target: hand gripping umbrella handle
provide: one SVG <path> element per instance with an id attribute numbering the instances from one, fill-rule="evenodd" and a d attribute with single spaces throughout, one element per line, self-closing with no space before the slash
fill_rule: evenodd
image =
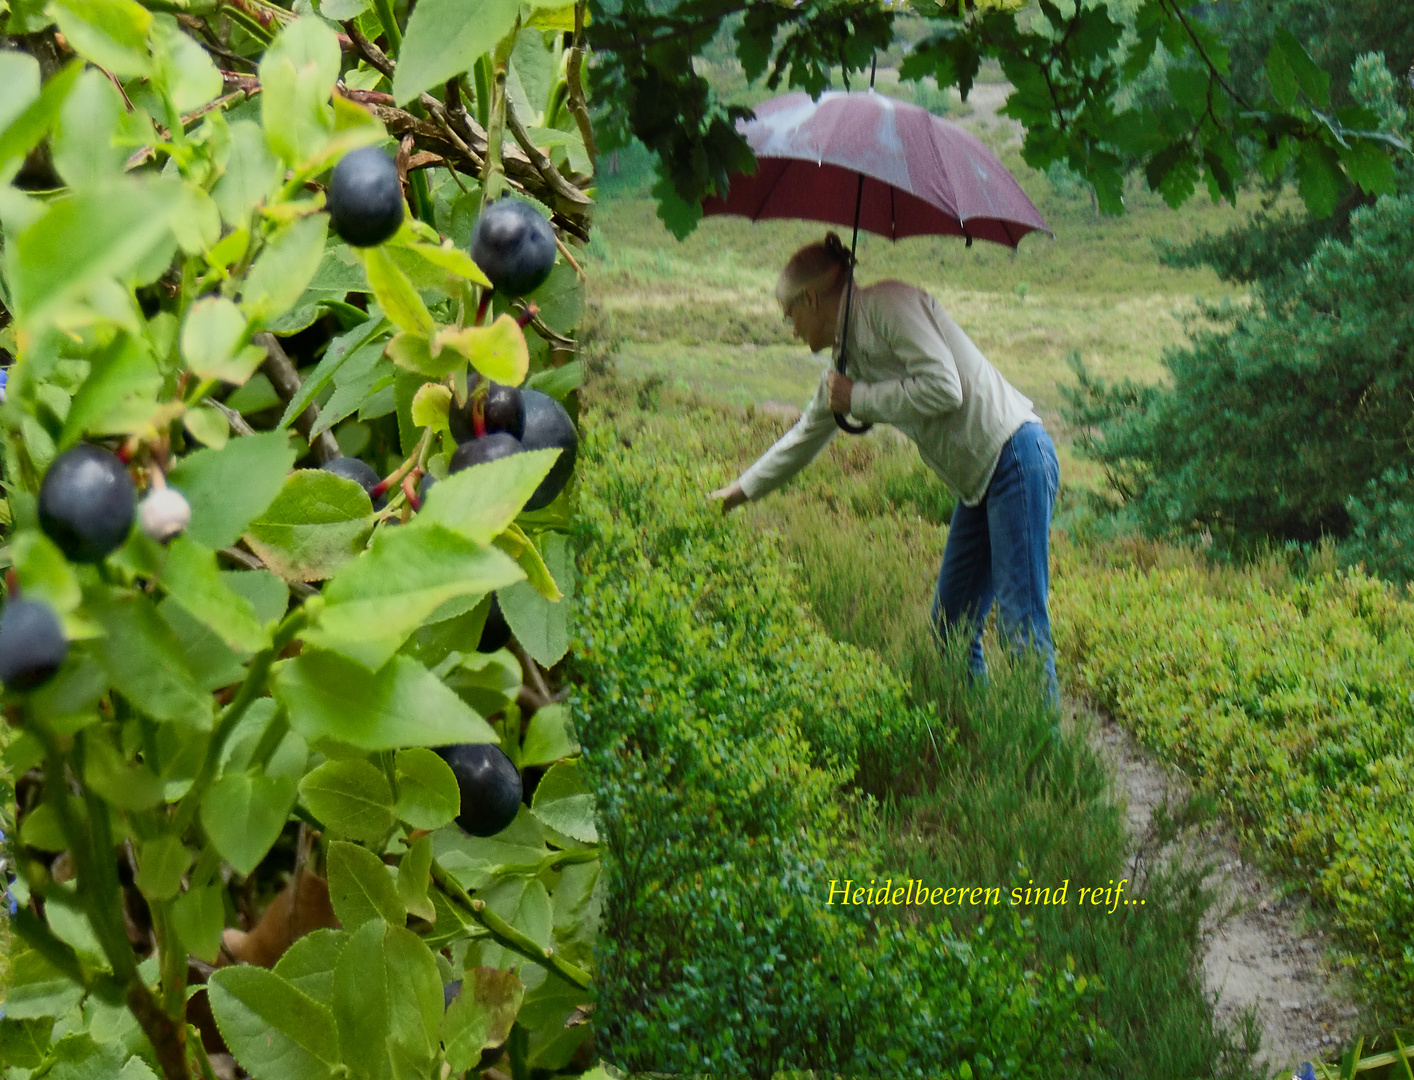
<path id="1" fill-rule="evenodd" d="M 840 431 L 846 431 L 852 435 L 862 435 L 875 424 L 852 424 L 844 417 L 844 413 L 835 413 L 833 422 L 839 425 Z M 844 349 L 840 349 L 840 358 L 833 367 L 840 375 L 844 375 Z"/>

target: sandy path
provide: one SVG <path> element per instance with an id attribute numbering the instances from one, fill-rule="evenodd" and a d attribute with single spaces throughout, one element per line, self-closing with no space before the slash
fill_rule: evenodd
<path id="1" fill-rule="evenodd" d="M 1257 1060 L 1268 1070 L 1297 1067 L 1303 1061 L 1335 1056 L 1336 1049 L 1351 1039 L 1359 1014 L 1340 975 L 1325 958 L 1325 935 L 1300 894 L 1282 897 L 1280 890 L 1255 867 L 1242 860 L 1231 834 L 1217 826 L 1185 839 L 1192 852 L 1213 861 L 1218 869 L 1205 881 L 1221 897 L 1206 922 L 1205 982 L 1220 1022 L 1234 1027 L 1243 1011 L 1253 1008 L 1262 1030 L 1262 1051 Z M 1168 800 L 1178 803 L 1190 790 L 1183 778 L 1156 765 L 1114 719 L 1073 701 L 1068 707 L 1094 718 L 1093 743 L 1114 767 L 1117 790 L 1125 794 L 1131 832 L 1137 840 L 1146 834 L 1155 807 Z"/>

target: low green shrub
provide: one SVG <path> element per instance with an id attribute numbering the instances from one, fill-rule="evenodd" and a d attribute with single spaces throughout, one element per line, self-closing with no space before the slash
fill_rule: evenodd
<path id="1" fill-rule="evenodd" d="M 796 601 L 776 543 L 759 539 L 704 498 L 710 488 L 701 457 L 662 448 L 622 450 L 619 433 L 594 413 L 586 416 L 577 543 L 580 575 L 571 667 L 574 716 L 600 811 L 607 888 L 599 943 L 596 1030 L 605 1057 L 630 1069 L 769 1078 L 778 1069 L 819 1069 L 858 1077 L 1049 1076 L 1105 1041 L 1090 1014 L 1097 987 L 1072 971 L 1036 969 L 1030 925 L 1010 916 L 957 936 L 947 924 L 906 925 L 863 908 L 825 905 L 829 881 L 879 877 L 857 839 L 873 822 L 867 793 L 885 793 L 903 771 L 950 749 L 931 711 L 911 706 L 904 683 L 869 653 L 829 640 Z"/>
<path id="2" fill-rule="evenodd" d="M 1356 951 L 1349 960 L 1377 1000 L 1407 1002 L 1414 993 L 1414 844 L 1408 811 L 1414 796 L 1414 586 L 1403 599 L 1391 586 L 1353 569 L 1272 588 L 1250 577 L 1239 586 L 1230 574 L 1213 579 L 1196 567 L 1100 565 L 1067 552 L 1052 581 L 1052 607 L 1058 657 L 1085 691 L 1160 754 L 1185 766 L 1244 831 L 1245 837 L 1330 908 Z"/>

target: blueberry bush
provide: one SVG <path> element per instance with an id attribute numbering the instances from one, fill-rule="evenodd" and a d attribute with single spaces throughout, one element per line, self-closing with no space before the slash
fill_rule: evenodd
<path id="1" fill-rule="evenodd" d="M 283 7 L 260 0 L 16 0 L 0 6 L 0 360 L 3 364 L 0 659 L 6 769 L 14 784 L 8 957 L 0 1049 L 6 1077 L 307 1079 L 457 1077 L 492 1061 L 516 1079 L 589 1070 L 592 951 L 601 890 L 594 804 L 553 670 L 568 649 L 577 331 L 584 280 L 572 248 L 588 236 L 594 149 L 580 77 L 584 5 L 484 3 L 471 21 L 453 0 L 326 0 Z M 535 250 L 502 250 L 517 274 L 500 280 L 468 254 L 482 210 L 512 206 Z M 455 456 L 488 437 L 488 402 L 524 417 L 503 453 Z"/>

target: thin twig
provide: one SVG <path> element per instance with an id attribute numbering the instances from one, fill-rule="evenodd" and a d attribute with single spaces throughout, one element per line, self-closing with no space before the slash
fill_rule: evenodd
<path id="1" fill-rule="evenodd" d="M 225 416 L 231 429 L 238 435 L 245 436 L 255 435 L 255 431 L 239 412 L 220 402 L 208 398 L 205 403 L 214 408 Z"/>
<path id="2" fill-rule="evenodd" d="M 583 192 L 569 183 L 549 159 L 531 140 L 529 134 L 517 115 L 511 101 L 507 96 L 505 107 L 505 119 L 515 139 L 550 188 L 562 197 L 572 202 L 587 206 L 592 201 Z"/>
<path id="3" fill-rule="evenodd" d="M 302 384 L 296 369 L 273 334 L 262 332 L 255 335 L 252 342 L 266 350 L 266 359 L 260 367 L 286 404 L 298 394 Z M 309 442 L 319 463 L 323 464 L 341 455 L 338 444 L 330 431 L 326 430 L 316 435 L 310 435 L 318 421 L 318 408 L 312 403 L 295 418 L 294 425 Z"/>

